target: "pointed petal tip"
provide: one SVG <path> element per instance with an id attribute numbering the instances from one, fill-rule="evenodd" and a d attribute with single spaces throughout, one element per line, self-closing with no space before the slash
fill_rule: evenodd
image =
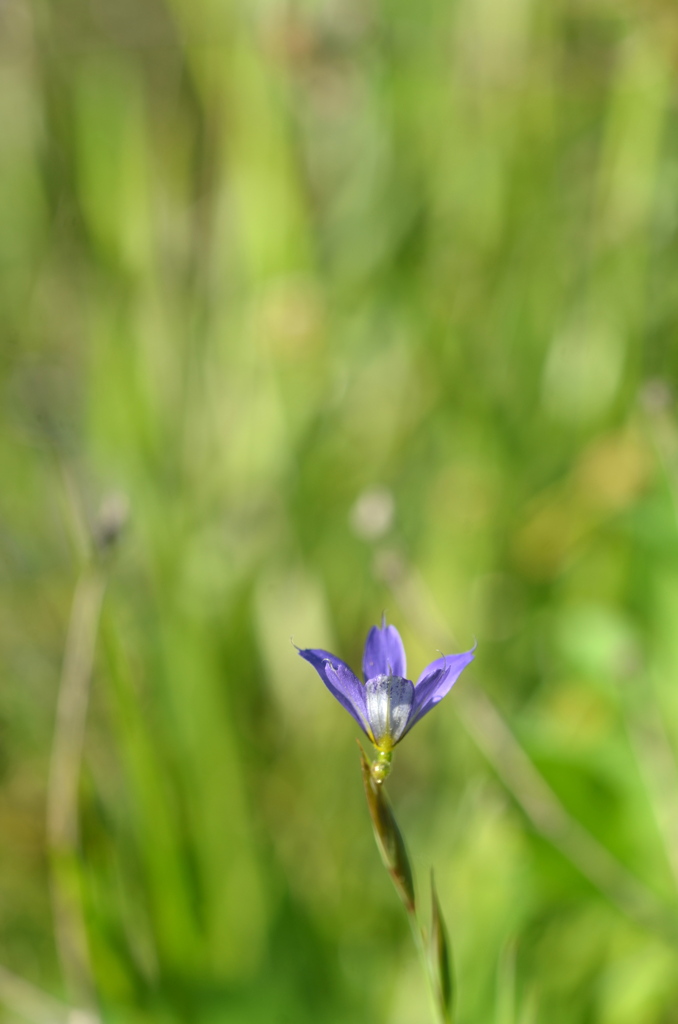
<path id="1" fill-rule="evenodd" d="M 473 661 L 475 655 L 476 643 L 473 648 L 465 652 L 452 655 L 444 655 L 434 661 L 424 669 L 415 686 L 412 712 L 405 731 L 407 732 L 448 693 L 464 669 Z"/>
<path id="2" fill-rule="evenodd" d="M 451 667 L 451 663 L 459 664 L 463 661 L 462 668 L 467 666 L 475 657 L 475 653 L 479 642 L 474 638 L 473 646 L 469 650 L 453 654 L 446 654 L 438 650 L 440 657 L 432 662 L 424 670 L 419 678 L 418 683 L 422 682 L 427 675 L 433 670 L 447 669 Z"/>

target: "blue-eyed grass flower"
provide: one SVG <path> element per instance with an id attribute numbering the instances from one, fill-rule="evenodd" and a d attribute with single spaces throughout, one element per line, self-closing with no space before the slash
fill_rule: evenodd
<path id="1" fill-rule="evenodd" d="M 419 720 L 437 705 L 449 691 L 465 667 L 473 660 L 475 648 L 463 653 L 440 657 L 426 667 L 415 684 L 406 677 L 406 656 L 401 638 L 396 628 L 383 621 L 381 627 L 373 626 L 367 637 L 363 658 L 364 683 L 345 662 L 324 649 L 299 649 L 298 653 L 314 667 L 331 693 L 353 717 L 377 749 L 377 758 L 372 766 L 372 775 L 376 782 L 384 781 L 390 770 L 393 749 Z"/>

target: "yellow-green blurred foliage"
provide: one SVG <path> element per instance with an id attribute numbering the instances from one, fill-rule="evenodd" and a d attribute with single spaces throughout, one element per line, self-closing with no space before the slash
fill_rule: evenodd
<path id="1" fill-rule="evenodd" d="M 358 667 L 365 634 L 384 609 L 404 635 L 413 676 L 441 650 L 464 650 L 478 637 L 478 656 L 450 696 L 398 749 L 389 792 L 422 882 L 433 865 L 455 951 L 460 1024 L 670 1024 L 678 1021 L 678 524 L 678 422 L 672 393 L 678 366 L 678 12 L 669 0 L 1 0 L 0 34 L 0 1021 L 48 1024 L 40 992 L 113 1021 L 207 1024 L 423 1024 L 430 1009 L 401 908 L 373 846 L 352 722 L 289 643 L 327 647 Z M 74 593 L 83 569 L 82 528 L 97 530 L 98 508 L 113 495 L 130 507 L 129 525 L 103 568 L 107 577 L 79 780 L 79 835 L 61 860 L 45 824 L 57 700 Z M 59 890 L 86 925 L 86 950 L 68 967 Z M 504 747 L 503 719 L 520 746 Z"/>

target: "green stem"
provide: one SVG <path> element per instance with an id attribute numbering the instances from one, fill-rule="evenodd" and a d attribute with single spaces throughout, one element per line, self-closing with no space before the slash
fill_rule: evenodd
<path id="1" fill-rule="evenodd" d="M 361 747 L 361 762 L 364 786 L 377 844 L 382 861 L 389 873 L 406 910 L 414 942 L 425 971 L 436 1019 L 442 1024 L 452 1024 L 450 1011 L 445 1004 L 427 946 L 425 933 L 418 923 L 412 872 L 405 844 L 392 811 L 382 783 L 392 768 L 392 751 L 378 751 L 375 761 L 370 763 Z M 432 935 L 436 935 L 435 898 Z"/>

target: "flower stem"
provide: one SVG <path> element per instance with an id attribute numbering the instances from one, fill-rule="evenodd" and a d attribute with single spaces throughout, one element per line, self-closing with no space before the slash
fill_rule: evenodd
<path id="1" fill-rule="evenodd" d="M 376 841 L 382 861 L 389 873 L 406 910 L 414 942 L 426 974 L 430 993 L 436 1017 L 441 1024 L 452 1024 L 449 954 L 446 938 L 440 941 L 445 929 L 441 922 L 435 891 L 432 887 L 434 909 L 431 928 L 432 950 L 428 952 L 426 934 L 418 922 L 412 872 L 406 847 L 385 792 L 382 782 L 390 770 L 392 758 L 391 751 L 379 751 L 377 759 L 370 764 L 361 748 L 361 759 L 364 785 Z"/>

